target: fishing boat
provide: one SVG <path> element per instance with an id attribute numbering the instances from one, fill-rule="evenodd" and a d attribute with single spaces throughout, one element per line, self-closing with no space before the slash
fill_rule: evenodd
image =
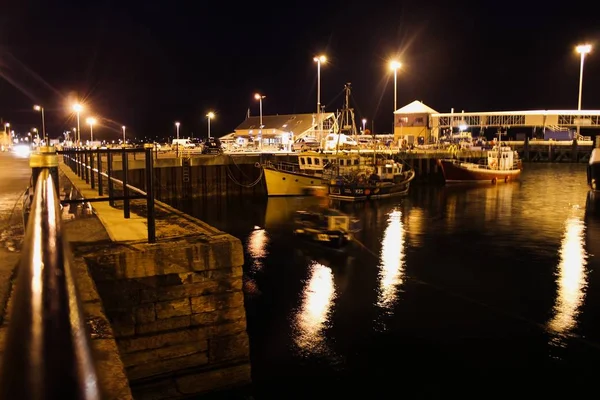
<path id="1" fill-rule="evenodd" d="M 268 196 L 299 196 L 312 195 L 321 193 L 326 195 L 327 191 L 327 185 L 323 183 L 324 176 L 328 176 L 327 171 L 333 169 L 334 167 L 339 168 L 345 173 L 355 169 L 366 163 L 365 159 L 357 153 L 352 153 L 346 152 L 335 155 L 331 153 L 309 151 L 301 153 L 298 157 L 298 163 L 282 162 L 267 162 L 262 166 L 263 168 Z"/>
<path id="2" fill-rule="evenodd" d="M 294 234 L 306 243 L 314 245 L 331 250 L 341 252 L 346 250 L 353 240 L 353 233 L 360 231 L 360 220 L 336 210 L 327 208 L 325 209 L 302 210 L 296 212 L 294 218 Z"/>
<path id="3" fill-rule="evenodd" d="M 596 137 L 595 140 L 595 146 L 592 151 L 587 169 L 587 180 L 591 190 L 596 192 L 600 191 L 600 138 Z"/>
<path id="4" fill-rule="evenodd" d="M 446 183 L 475 182 L 490 182 L 493 184 L 500 182 L 507 182 L 519 179 L 522 169 L 522 164 L 517 152 L 510 147 L 502 144 L 500 138 L 503 133 L 498 132 L 499 139 L 492 149 L 487 152 L 487 156 L 482 163 L 473 162 L 456 159 L 441 159 L 437 161 L 441 167 Z"/>
<path id="5" fill-rule="evenodd" d="M 351 174 L 339 175 L 330 181 L 329 188 L 329 197 L 336 200 L 349 201 L 362 201 L 404 195 L 408 193 L 411 181 L 415 178 L 415 171 L 412 169 L 404 170 L 404 165 L 393 160 L 378 160 L 378 164 L 371 166 L 373 172 L 369 175 L 361 171 L 356 174 Z"/>
<path id="6" fill-rule="evenodd" d="M 362 201 L 402 195 L 407 193 L 411 182 L 415 176 L 415 171 L 411 169 L 405 169 L 403 164 L 390 159 L 380 158 L 374 150 L 372 158 L 355 168 L 347 169 L 333 168 L 325 174 L 328 181 L 328 194 L 331 199 L 345 201 Z M 345 87 L 345 105 L 341 112 L 341 125 L 348 129 L 348 136 L 356 132 L 354 112 L 349 103 L 351 90 L 349 82 Z"/>

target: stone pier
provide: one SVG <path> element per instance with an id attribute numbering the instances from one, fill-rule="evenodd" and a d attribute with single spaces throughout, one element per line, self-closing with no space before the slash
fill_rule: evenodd
<path id="1" fill-rule="evenodd" d="M 250 384 L 249 349 L 242 283 L 243 249 L 240 240 L 162 203 L 157 206 L 156 225 L 157 243 L 146 244 L 146 233 L 144 201 L 131 201 L 131 219 L 125 219 L 117 201 L 117 208 L 110 207 L 107 202 L 93 203 L 94 213 L 102 223 L 111 241 L 79 243 L 75 248 L 76 254 L 84 260 L 93 279 L 112 329 L 133 395 L 136 400 L 153 399 L 169 399 L 241 387 Z M 62 164 L 60 168 L 84 198 L 98 197 L 95 191 Z"/>

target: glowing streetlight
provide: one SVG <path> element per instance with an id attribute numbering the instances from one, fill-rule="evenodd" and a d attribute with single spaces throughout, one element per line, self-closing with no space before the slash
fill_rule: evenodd
<path id="1" fill-rule="evenodd" d="M 126 126 L 123 125 L 122 127 L 123 135 L 123 145 L 125 145 L 126 141 Z"/>
<path id="2" fill-rule="evenodd" d="M 208 129 L 208 139 L 210 139 L 211 135 L 210 128 L 211 124 L 210 126 L 211 118 L 212 120 L 215 116 L 215 113 L 211 111 L 206 115 L 207 119 Z"/>
<path id="3" fill-rule="evenodd" d="M 176 130 L 176 138 L 179 139 L 179 134 L 180 122 L 175 122 Z"/>
<path id="4" fill-rule="evenodd" d="M 322 55 L 313 58 L 313 61 L 317 63 L 317 119 L 319 134 L 319 139 L 321 139 L 323 127 L 322 128 L 321 107 L 320 91 L 321 85 L 321 64 L 326 62 L 327 60 L 326 56 Z"/>
<path id="5" fill-rule="evenodd" d="M 90 142 L 93 142 L 93 126 L 96 122 L 96 119 L 92 117 L 90 117 L 86 119 L 86 121 L 90 126 Z"/>
<path id="6" fill-rule="evenodd" d="M 578 111 L 582 110 L 581 109 L 582 97 L 582 86 L 583 78 L 584 62 L 586 54 L 590 53 L 593 47 L 589 44 L 580 45 L 576 46 L 576 51 L 581 55 L 580 62 L 580 74 L 579 83 L 578 106 Z M 579 121 L 577 125 L 577 138 L 579 138 L 580 129 L 580 125 L 581 115 L 579 115 Z"/>
<path id="7" fill-rule="evenodd" d="M 39 111 L 41 112 L 42 126 L 42 135 L 48 146 L 49 144 L 49 142 L 46 133 L 45 128 L 45 124 L 44 109 L 42 106 L 38 105 L 34 105 L 33 108 L 34 110 Z"/>
<path id="8" fill-rule="evenodd" d="M 263 126 L 262 107 L 262 100 L 267 97 L 256 92 L 255 96 L 254 94 L 255 99 L 259 101 L 259 125 L 260 123 L 259 132 L 259 148 L 262 149 L 262 130 Z"/>
<path id="9" fill-rule="evenodd" d="M 389 65 L 391 70 L 393 70 L 394 74 L 394 111 L 398 110 L 397 109 L 397 70 L 402 67 L 402 65 L 399 61 L 392 60 Z"/>
<path id="10" fill-rule="evenodd" d="M 78 103 L 77 103 L 72 106 L 74 112 L 76 112 L 77 119 L 77 123 L 76 140 L 78 146 L 79 146 L 81 141 L 80 118 L 80 114 L 83 109 L 82 105 Z"/>
<path id="11" fill-rule="evenodd" d="M 362 128 L 363 128 L 362 130 L 364 135 L 366 125 L 367 119 L 363 118 L 362 121 Z"/>

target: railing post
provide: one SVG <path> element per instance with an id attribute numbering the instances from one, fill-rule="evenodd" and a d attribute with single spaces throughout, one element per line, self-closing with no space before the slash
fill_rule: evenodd
<path id="1" fill-rule="evenodd" d="M 122 152 L 122 164 L 123 180 L 122 178 L 123 186 L 123 198 L 124 196 L 123 204 L 124 218 L 130 218 L 130 202 L 128 198 L 129 196 L 129 190 L 127 186 L 128 184 L 127 180 L 128 174 L 128 157 L 127 153 L 124 149 Z"/>
<path id="2" fill-rule="evenodd" d="M 84 150 L 84 174 L 86 183 L 89 184 L 89 165 L 88 156 L 89 158 L 88 150 Z"/>
<path id="3" fill-rule="evenodd" d="M 103 196 L 103 185 L 102 164 L 102 155 L 101 150 L 97 150 L 97 160 L 98 180 L 98 192 L 99 196 Z"/>
<path id="4" fill-rule="evenodd" d="M 94 189 L 95 187 L 95 182 L 94 165 L 94 153 L 91 149 L 89 155 L 90 168 L 89 170 L 90 172 L 90 178 L 91 188 Z"/>
<path id="5" fill-rule="evenodd" d="M 76 173 L 79 178 L 82 178 L 81 169 L 81 155 L 79 149 L 76 149 L 74 153 L 75 162 L 76 166 Z"/>
<path id="6" fill-rule="evenodd" d="M 154 190 L 154 184 L 153 149 L 153 144 L 144 144 L 145 154 L 145 173 L 146 183 L 147 215 L 148 239 L 148 243 L 155 243 L 156 241 L 155 223 Z"/>
<path id="7" fill-rule="evenodd" d="M 111 207 L 115 207 L 115 203 L 112 199 L 114 195 L 114 187 L 112 179 L 113 175 L 113 153 L 111 150 L 107 150 L 107 166 L 108 184 L 108 188 L 109 204 Z"/>

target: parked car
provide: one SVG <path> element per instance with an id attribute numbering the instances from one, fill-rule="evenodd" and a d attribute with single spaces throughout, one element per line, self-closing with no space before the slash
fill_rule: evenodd
<path id="1" fill-rule="evenodd" d="M 219 139 L 217 138 L 211 137 L 211 138 L 207 140 L 204 144 L 202 151 L 202 154 L 211 154 L 215 155 L 223 153 L 223 150 L 222 145 Z"/>
<path id="2" fill-rule="evenodd" d="M 309 137 L 305 137 L 297 139 L 293 142 L 291 149 L 293 151 L 301 151 L 316 150 L 320 148 L 320 143 L 315 138 Z"/>

